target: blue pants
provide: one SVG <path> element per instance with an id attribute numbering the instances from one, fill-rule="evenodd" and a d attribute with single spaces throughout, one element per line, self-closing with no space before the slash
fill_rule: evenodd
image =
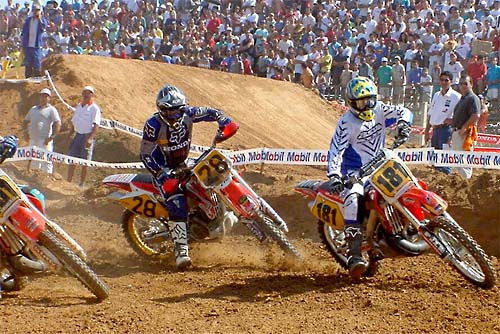
<path id="1" fill-rule="evenodd" d="M 187 200 L 183 189 L 180 188 L 179 185 L 180 180 L 174 177 L 162 181 L 162 185 L 158 180 L 154 179 L 154 183 L 155 187 L 159 190 L 162 198 L 161 203 L 167 210 L 169 214 L 169 220 L 174 221 L 182 221 L 187 222 L 188 216 L 188 209 Z"/>
<path id="2" fill-rule="evenodd" d="M 446 127 L 436 128 L 434 129 L 432 134 L 431 141 L 431 146 L 437 149 L 441 149 L 443 148 L 443 144 L 447 144 L 449 141 L 453 132 L 451 126 L 444 126 Z M 436 169 L 446 174 L 450 174 L 452 169 L 450 168 L 452 167 L 436 167 Z"/>
<path id="3" fill-rule="evenodd" d="M 25 59 L 24 61 L 26 73 L 26 77 L 41 76 L 42 62 L 42 57 L 43 57 L 41 48 L 28 47 L 24 50 L 25 54 Z"/>

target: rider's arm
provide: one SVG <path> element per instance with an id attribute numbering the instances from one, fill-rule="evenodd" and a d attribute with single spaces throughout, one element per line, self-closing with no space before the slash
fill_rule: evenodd
<path id="1" fill-rule="evenodd" d="M 335 175 L 341 175 L 341 165 L 344 152 L 347 148 L 349 144 L 350 135 L 348 122 L 342 117 L 338 122 L 335 132 L 331 140 L 330 147 L 328 153 L 327 176 L 330 178 Z"/>
<path id="2" fill-rule="evenodd" d="M 158 144 L 157 144 L 161 127 L 160 123 L 154 116 L 146 122 L 144 127 L 140 150 L 140 156 L 141 160 L 147 169 L 156 177 L 163 169 L 166 165 L 166 160 L 163 152 Z"/>
<path id="3" fill-rule="evenodd" d="M 194 123 L 204 121 L 212 122 L 217 121 L 220 127 L 224 126 L 228 124 L 232 121 L 230 117 L 226 116 L 223 111 L 216 109 L 205 107 L 187 107 L 185 111 L 190 117 L 192 117 Z"/>
<path id="4" fill-rule="evenodd" d="M 380 108 L 380 110 L 383 114 L 385 122 L 385 126 L 387 127 L 397 123 L 400 121 L 404 121 L 408 123 L 408 124 L 412 124 L 413 120 L 413 115 L 411 111 L 407 108 L 401 106 L 385 104 L 379 101 L 376 108 Z"/>

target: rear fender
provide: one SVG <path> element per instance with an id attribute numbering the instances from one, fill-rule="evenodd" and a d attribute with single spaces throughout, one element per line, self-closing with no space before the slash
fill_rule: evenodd
<path id="1" fill-rule="evenodd" d="M 131 187 L 130 183 L 134 178 L 137 174 L 113 174 L 115 175 L 110 175 L 104 178 L 102 182 L 102 184 L 108 186 L 118 188 L 127 191 L 131 192 Z"/>
<path id="2" fill-rule="evenodd" d="M 295 186 L 294 190 L 299 193 L 313 199 L 316 197 L 318 191 L 319 185 L 320 185 L 322 181 L 318 180 L 307 180 L 299 183 Z"/>

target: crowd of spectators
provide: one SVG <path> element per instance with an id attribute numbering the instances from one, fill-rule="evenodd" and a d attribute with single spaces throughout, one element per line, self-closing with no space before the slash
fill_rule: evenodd
<path id="1" fill-rule="evenodd" d="M 463 70 L 472 75 L 475 92 L 484 94 L 498 104 L 500 81 L 500 68 L 497 61 L 500 47 L 500 0 L 360 0 L 354 1 L 314 0 L 202 0 L 117 0 L 48 0 L 45 4 L 35 3 L 14 4 L 9 0 L 7 6 L 0 9 L 0 56 L 6 57 L 20 48 L 22 26 L 34 5 L 42 5 L 46 27 L 43 37 L 42 53 L 44 57 L 53 54 L 81 54 L 157 61 L 297 82 L 309 88 L 317 88 L 321 93 L 335 99 L 342 99 L 346 84 L 352 76 L 361 75 L 373 78 L 379 85 L 382 99 L 395 103 L 403 103 L 405 97 L 426 103 L 439 88 L 439 74 L 445 70 L 454 74 L 453 82 L 456 86 Z M 472 49 L 477 40 L 492 43 L 489 51 L 480 57 L 472 57 Z"/>

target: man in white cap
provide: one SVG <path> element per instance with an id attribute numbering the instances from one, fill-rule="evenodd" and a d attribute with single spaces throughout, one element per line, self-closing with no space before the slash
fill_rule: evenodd
<path id="1" fill-rule="evenodd" d="M 94 101 L 95 88 L 91 86 L 85 86 L 82 91 L 82 99 L 76 108 L 71 108 L 74 113 L 72 119 L 73 131 L 76 133 L 70 145 L 69 155 L 82 159 L 91 160 L 95 142 L 95 137 L 97 133 L 101 119 L 101 112 L 99 106 Z M 83 187 L 86 178 L 87 170 L 87 166 L 82 166 L 82 170 L 80 178 L 80 187 Z M 75 169 L 75 165 L 70 165 L 68 169 L 68 182 L 72 181 Z"/>
<path id="2" fill-rule="evenodd" d="M 50 104 L 51 90 L 47 88 L 45 88 L 40 91 L 39 98 L 39 104 L 30 109 L 23 122 L 23 127 L 25 136 L 29 141 L 29 146 L 36 146 L 52 152 L 53 150 L 53 140 L 60 130 L 61 126 L 61 120 L 58 112 L 56 108 Z M 34 161 L 30 161 L 27 169 L 34 168 L 40 169 L 47 173 L 52 174 L 53 172 L 53 166 L 51 162 Z"/>

